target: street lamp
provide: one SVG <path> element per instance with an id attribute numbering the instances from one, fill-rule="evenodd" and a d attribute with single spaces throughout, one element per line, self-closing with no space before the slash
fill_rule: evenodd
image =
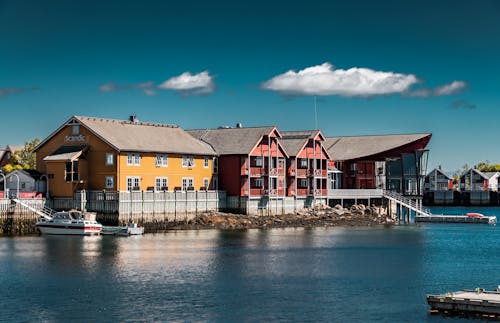
<path id="1" fill-rule="evenodd" d="M 45 178 L 46 180 L 46 199 L 49 199 L 49 179 L 47 175 L 44 174 L 40 176 L 40 180 L 42 180 L 42 178 Z"/>
<path id="2" fill-rule="evenodd" d="M 0 168 L 0 174 L 3 178 L 3 186 L 4 194 L 3 198 L 7 198 L 6 193 L 6 179 L 5 175 L 4 175 L 2 170 Z"/>
<path id="3" fill-rule="evenodd" d="M 17 193 L 16 198 L 19 198 L 19 187 L 20 181 L 19 176 L 15 173 L 13 171 L 12 175 L 15 176 L 16 176 L 17 180 Z"/>

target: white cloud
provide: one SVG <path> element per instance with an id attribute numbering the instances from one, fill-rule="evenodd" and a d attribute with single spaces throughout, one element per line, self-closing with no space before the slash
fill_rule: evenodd
<path id="1" fill-rule="evenodd" d="M 427 97 L 444 96 L 456 94 L 462 91 L 468 84 L 463 81 L 456 81 L 434 88 L 420 88 L 414 89 L 411 87 L 422 82 L 413 74 L 407 74 L 391 72 L 377 71 L 367 68 L 335 69 L 333 65 L 329 63 L 306 68 L 297 72 L 292 70 L 274 77 L 262 84 L 263 89 L 269 90 L 285 94 L 300 95 L 316 95 L 325 96 L 334 95 L 350 97 L 366 97 L 393 94 L 399 94 L 412 97 Z"/>
<path id="2" fill-rule="evenodd" d="M 286 94 L 313 95 L 335 95 L 352 97 L 357 96 L 365 97 L 370 96 L 382 95 L 405 92 L 414 84 L 420 82 L 414 74 L 405 74 L 390 72 L 377 71 L 366 68 L 335 69 L 329 62 L 324 64 L 306 68 L 297 72 L 291 70 L 283 74 L 278 75 L 263 83 L 262 88 Z"/>
<path id="3" fill-rule="evenodd" d="M 149 95 L 153 95 L 157 93 L 151 88 L 155 85 L 153 81 L 149 81 L 147 82 L 141 82 L 128 85 L 119 85 L 113 82 L 111 82 L 104 84 L 99 87 L 99 91 L 107 93 L 111 92 L 122 91 L 132 90 L 137 89 L 141 89 L 144 94 Z"/>
<path id="4" fill-rule="evenodd" d="M 430 97 L 445 96 L 453 95 L 461 92 L 467 87 L 467 83 L 463 81 L 456 81 L 433 88 L 423 88 L 411 90 L 403 94 L 407 95 L 405 96 L 426 98 Z"/>
<path id="5" fill-rule="evenodd" d="M 213 80 L 213 76 L 210 75 L 208 71 L 204 71 L 194 75 L 189 72 L 185 72 L 178 76 L 173 77 L 165 81 L 157 87 L 161 89 L 179 91 L 186 94 L 208 94 L 213 92 L 215 88 L 215 85 Z"/>
<path id="6" fill-rule="evenodd" d="M 435 94 L 438 96 L 442 96 L 451 95 L 459 92 L 463 90 L 467 85 L 467 83 L 463 81 L 453 81 L 451 83 L 437 87 L 435 90 Z"/>
<path id="7" fill-rule="evenodd" d="M 0 96 L 6 96 L 18 93 L 28 92 L 31 91 L 38 90 L 38 88 L 34 87 L 32 88 L 0 88 Z"/>

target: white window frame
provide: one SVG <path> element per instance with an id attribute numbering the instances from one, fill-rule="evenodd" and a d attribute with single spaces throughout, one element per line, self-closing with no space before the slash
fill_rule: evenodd
<path id="1" fill-rule="evenodd" d="M 79 135 L 80 133 L 80 127 L 77 123 L 76 125 L 72 125 L 72 135 Z"/>
<path id="2" fill-rule="evenodd" d="M 128 176 L 126 177 L 127 185 L 127 191 L 138 191 L 133 188 L 138 187 L 140 191 L 141 179 L 139 176 Z M 138 184 L 137 186 L 134 184 Z M 132 185 L 129 185 L 130 184 Z"/>
<path id="3" fill-rule="evenodd" d="M 114 189 L 114 176 L 105 176 L 105 188 L 108 189 Z"/>
<path id="4" fill-rule="evenodd" d="M 141 155 L 137 153 L 128 153 L 127 156 L 127 166 L 140 166 L 141 159 Z"/>
<path id="5" fill-rule="evenodd" d="M 262 167 L 264 164 L 264 158 L 262 157 L 255 157 L 255 166 L 260 167 Z"/>
<path id="6" fill-rule="evenodd" d="M 209 168 L 209 158 L 208 156 L 204 156 L 204 168 Z"/>
<path id="7" fill-rule="evenodd" d="M 192 156 L 182 156 L 182 167 L 185 168 L 190 168 L 194 167 L 195 163 L 194 161 L 194 157 Z"/>
<path id="8" fill-rule="evenodd" d="M 156 177 L 155 180 L 155 190 L 158 191 L 163 191 L 163 188 L 166 187 L 168 191 L 168 177 Z"/>
<path id="9" fill-rule="evenodd" d="M 105 166 L 113 166 L 114 164 L 114 153 L 110 152 L 106 152 L 105 157 Z"/>
<path id="10" fill-rule="evenodd" d="M 300 161 L 300 168 L 307 168 L 308 166 L 308 160 L 304 158 L 301 158 Z"/>
<path id="11" fill-rule="evenodd" d="M 155 160 L 155 166 L 158 167 L 168 167 L 168 155 L 164 154 L 157 154 Z"/>
<path id="12" fill-rule="evenodd" d="M 203 185 L 205 188 L 205 190 L 208 190 L 210 185 L 210 181 L 209 178 L 203 178 Z"/>
<path id="13" fill-rule="evenodd" d="M 183 177 L 182 180 L 182 189 L 183 191 L 187 191 L 189 187 L 193 187 L 194 189 L 194 178 L 192 177 Z M 192 185 L 189 185 L 190 184 Z"/>

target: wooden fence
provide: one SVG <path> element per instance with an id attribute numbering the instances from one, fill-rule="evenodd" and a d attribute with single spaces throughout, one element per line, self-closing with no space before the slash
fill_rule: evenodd
<path id="1" fill-rule="evenodd" d="M 225 208 L 226 200 L 226 193 L 223 191 L 163 191 L 159 192 L 149 191 L 79 191 L 71 198 L 55 198 L 50 201 L 50 207 L 57 210 L 66 209 L 84 209 L 88 211 L 107 214 L 155 214 L 198 213 L 208 211 L 213 211 Z"/>

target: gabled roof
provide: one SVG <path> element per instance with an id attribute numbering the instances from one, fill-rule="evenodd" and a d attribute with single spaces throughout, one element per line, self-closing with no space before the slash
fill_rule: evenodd
<path id="1" fill-rule="evenodd" d="M 314 138 L 319 137 L 319 140 L 326 140 L 320 130 L 306 130 L 304 131 L 286 131 L 282 132 L 282 136 L 281 141 L 289 154 L 293 157 L 298 155 L 302 151 L 309 141 L 309 140 Z M 326 155 L 330 158 L 329 154 L 325 147 L 323 147 Z"/>
<path id="2" fill-rule="evenodd" d="M 207 144 L 194 138 L 181 128 L 175 125 L 169 125 L 156 123 L 134 122 L 126 120 L 120 120 L 99 118 L 78 116 L 74 116 L 65 123 L 38 145 L 35 150 L 37 150 L 69 123 L 76 121 L 112 147 L 119 151 L 142 152 L 172 153 L 198 155 L 216 155 L 215 151 Z"/>
<path id="3" fill-rule="evenodd" d="M 500 174 L 499 172 L 482 172 L 475 168 L 471 168 L 466 171 L 464 171 L 460 177 L 462 178 L 468 175 L 472 171 L 476 173 L 482 177 L 483 178 L 488 180 L 497 175 Z"/>
<path id="4" fill-rule="evenodd" d="M 188 130 L 188 132 L 194 137 L 210 144 L 219 155 L 246 155 L 252 152 L 254 148 L 261 140 L 265 136 L 269 135 L 275 130 L 279 138 L 281 135 L 275 126 L 266 126 L 264 127 L 225 128 L 210 129 Z"/>
<path id="5" fill-rule="evenodd" d="M 328 151 L 334 160 L 348 160 L 368 157 L 387 152 L 412 143 L 422 140 L 430 140 L 432 134 L 428 133 L 423 133 L 419 134 L 402 134 L 382 135 L 360 136 L 338 137 L 330 137 L 326 139 L 326 146 Z"/>
<path id="6" fill-rule="evenodd" d="M 41 173 L 35 170 L 29 169 L 21 170 L 15 170 L 5 175 L 5 177 L 7 180 L 11 177 L 15 175 L 13 174 L 23 175 L 27 177 L 30 177 L 36 180 L 40 179 L 40 178 L 42 174 Z M 1 178 L 0 176 L 0 182 L 4 181 L 3 180 L 2 176 Z"/>
<path id="7" fill-rule="evenodd" d="M 8 145 L 5 147 L 0 147 L 0 161 L 4 155 L 8 152 L 10 151 L 12 154 L 16 152 L 17 151 L 21 150 L 25 147 L 21 146 L 16 146 Z"/>
<path id="8" fill-rule="evenodd" d="M 498 172 L 483 172 L 483 173 L 486 177 L 487 179 L 491 179 L 493 177 L 498 175 L 500 173 Z"/>
<path id="9" fill-rule="evenodd" d="M 453 180 L 453 178 L 442 170 L 443 169 L 437 168 L 434 169 L 430 172 L 429 172 L 427 176 L 429 176 L 434 172 L 438 172 L 443 175 L 448 179 Z"/>

